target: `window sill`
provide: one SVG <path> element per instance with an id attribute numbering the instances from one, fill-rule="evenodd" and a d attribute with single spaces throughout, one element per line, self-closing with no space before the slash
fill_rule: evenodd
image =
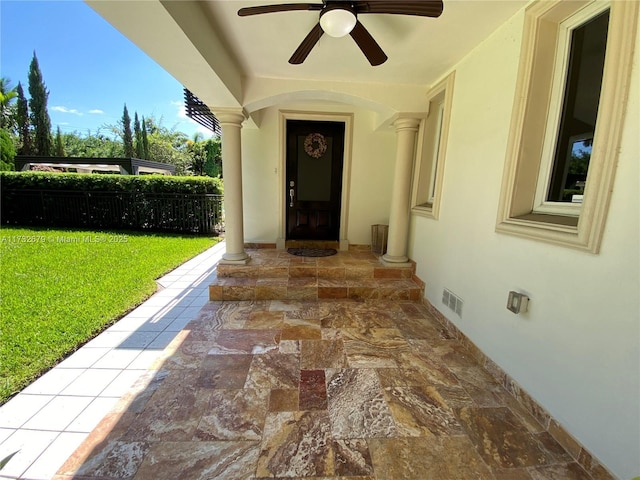
<path id="1" fill-rule="evenodd" d="M 577 228 L 579 219 L 578 216 L 570 216 L 553 214 L 539 213 L 534 212 L 513 218 L 515 220 L 520 220 L 544 224 L 564 226 Z"/>
<path id="2" fill-rule="evenodd" d="M 529 239 L 572 248 L 597 254 L 597 244 L 588 234 L 588 229 L 578 228 L 579 219 L 575 217 L 531 213 L 522 216 L 507 218 L 497 224 L 495 232 L 518 236 Z"/>
<path id="3" fill-rule="evenodd" d="M 411 212 L 413 215 L 422 216 L 422 217 L 436 219 L 433 210 L 433 204 L 421 204 L 423 205 L 418 205 L 412 208 Z"/>

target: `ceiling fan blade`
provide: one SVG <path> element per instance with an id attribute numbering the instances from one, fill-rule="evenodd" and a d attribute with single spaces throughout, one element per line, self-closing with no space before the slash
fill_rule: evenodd
<path id="1" fill-rule="evenodd" d="M 303 63 L 315 45 L 317 44 L 324 32 L 321 26 L 318 22 L 315 27 L 312 29 L 299 46 L 289 60 L 289 63 L 294 64 L 299 64 Z"/>
<path id="2" fill-rule="evenodd" d="M 364 54 L 372 66 L 376 66 L 385 62 L 388 58 L 379 45 L 363 25 L 358 20 L 355 26 L 350 33 L 351 36 Z"/>
<path id="3" fill-rule="evenodd" d="M 437 17 L 441 15 L 444 7 L 442 0 L 403 1 L 381 1 L 371 0 L 369 1 L 360 1 L 354 2 L 354 7 L 358 13 L 367 14 L 391 14 L 412 15 L 432 17 Z"/>
<path id="4" fill-rule="evenodd" d="M 313 10 L 319 11 L 323 8 L 324 4 L 298 3 L 293 4 L 279 4 L 249 7 L 242 8 L 237 12 L 240 17 L 246 16 L 270 13 L 282 12 L 286 11 Z"/>

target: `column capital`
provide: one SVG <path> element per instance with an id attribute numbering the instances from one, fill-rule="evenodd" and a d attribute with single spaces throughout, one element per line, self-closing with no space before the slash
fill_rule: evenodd
<path id="1" fill-rule="evenodd" d="M 237 126 L 241 126 L 243 122 L 247 119 L 247 117 L 244 112 L 242 108 L 226 108 L 222 107 L 211 109 L 218 120 L 218 121 L 221 126 L 228 125 Z"/>
<path id="2" fill-rule="evenodd" d="M 397 132 L 403 130 L 411 130 L 417 132 L 420 124 L 421 119 L 417 118 L 402 117 L 397 119 L 393 122 L 393 126 L 395 127 Z"/>

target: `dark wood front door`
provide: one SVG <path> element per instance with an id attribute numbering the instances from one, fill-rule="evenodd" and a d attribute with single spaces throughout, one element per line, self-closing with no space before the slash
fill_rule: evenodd
<path id="1" fill-rule="evenodd" d="M 345 125 L 340 122 L 287 120 L 286 126 L 287 132 L 286 160 L 287 168 L 286 176 L 287 194 L 287 239 L 296 240 L 339 240 Z"/>

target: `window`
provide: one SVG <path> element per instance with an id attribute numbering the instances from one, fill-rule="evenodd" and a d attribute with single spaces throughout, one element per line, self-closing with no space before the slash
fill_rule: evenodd
<path id="1" fill-rule="evenodd" d="M 496 231 L 578 248 L 596 253 L 599 249 L 612 188 L 630 78 L 639 2 L 567 2 L 554 0 L 535 2 L 526 10 L 520 63 Z"/>
<path id="2" fill-rule="evenodd" d="M 542 153 L 542 166 L 540 170 L 534 212 L 579 216 L 586 183 L 601 90 L 609 16 L 608 4 L 597 2 L 577 12 L 559 25 L 559 41 L 554 68 L 555 75 L 552 90 L 552 98 L 547 130 L 556 134 L 547 136 Z"/>
<path id="3" fill-rule="evenodd" d="M 418 140 L 419 155 L 416 164 L 416 170 L 413 194 L 413 213 L 437 219 L 438 217 L 444 170 L 444 164 L 453 91 L 454 72 L 431 89 L 427 97 L 428 105 L 428 112 L 427 117 L 421 124 Z"/>

